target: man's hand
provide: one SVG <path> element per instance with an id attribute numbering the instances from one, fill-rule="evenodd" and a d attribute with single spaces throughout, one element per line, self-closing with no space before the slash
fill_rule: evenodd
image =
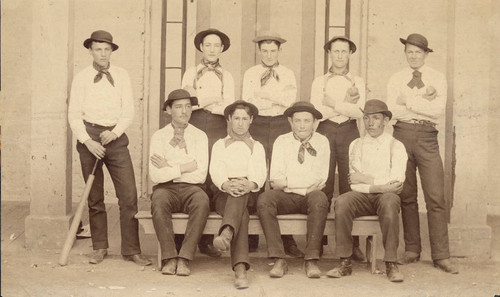
<path id="1" fill-rule="evenodd" d="M 423 98 L 429 101 L 430 101 L 434 100 L 437 96 L 437 92 L 435 88 L 433 86 L 429 86 L 428 88 L 427 86 L 426 93 L 421 97 Z"/>
<path id="2" fill-rule="evenodd" d="M 323 99 L 322 104 L 328 106 L 332 108 L 335 108 L 335 101 L 332 97 L 325 93 Z"/>
<path id="3" fill-rule="evenodd" d="M 405 96 L 402 94 L 401 94 L 397 97 L 396 102 L 399 105 L 406 105 L 406 96 Z"/>
<path id="4" fill-rule="evenodd" d="M 251 191 L 251 187 L 253 187 L 249 185 L 252 184 L 256 186 L 255 183 L 248 181 L 245 179 L 234 179 L 227 181 L 222 184 L 222 189 L 229 194 L 234 197 L 239 197 L 248 193 Z"/>
<path id="5" fill-rule="evenodd" d="M 105 153 L 106 149 L 98 142 L 91 139 L 88 139 L 84 144 L 91 153 L 98 159 L 102 159 L 105 155 Z"/>
<path id="6" fill-rule="evenodd" d="M 180 168 L 181 174 L 184 173 L 189 173 L 195 171 L 198 167 L 197 168 L 197 163 L 194 159 L 193 161 L 186 163 L 180 165 Z"/>
<path id="7" fill-rule="evenodd" d="M 287 180 L 285 179 L 281 179 L 279 180 L 270 180 L 270 185 L 272 189 L 279 190 L 283 190 L 287 185 Z"/>
<path id="8" fill-rule="evenodd" d="M 308 194 L 312 192 L 317 190 L 321 190 L 322 188 L 321 186 L 320 188 L 321 181 L 316 181 L 313 185 L 309 186 L 306 191 L 306 194 Z"/>
<path id="9" fill-rule="evenodd" d="M 239 189 L 239 193 L 242 195 L 244 195 L 258 188 L 257 184 L 254 182 L 247 180 L 249 179 L 243 178 L 237 178 L 232 180 Z"/>
<path id="10" fill-rule="evenodd" d="M 402 191 L 403 187 L 403 183 L 395 180 L 390 182 L 387 185 L 387 192 L 392 192 L 398 194 L 400 194 Z"/>
<path id="11" fill-rule="evenodd" d="M 157 154 L 155 154 L 150 158 L 153 165 L 158 168 L 171 167 L 165 158 Z"/>
<path id="12" fill-rule="evenodd" d="M 113 132 L 108 130 L 104 130 L 100 135 L 101 142 L 103 146 L 104 146 L 117 139 L 119 137 Z"/>
<path id="13" fill-rule="evenodd" d="M 351 88 L 347 89 L 346 94 L 344 100 L 344 102 L 353 103 L 351 104 L 356 104 L 360 98 L 360 95 L 358 90 L 357 87 L 353 86 Z"/>
<path id="14" fill-rule="evenodd" d="M 355 168 L 355 172 L 348 175 L 348 180 L 349 184 L 373 184 L 373 178 L 367 175 L 363 174 L 357 170 Z"/>

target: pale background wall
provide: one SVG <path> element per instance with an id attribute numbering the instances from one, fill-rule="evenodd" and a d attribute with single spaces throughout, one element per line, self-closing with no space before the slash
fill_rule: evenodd
<path id="1" fill-rule="evenodd" d="M 500 214 L 499 190 L 500 162 L 498 156 L 499 144 L 499 112 L 498 57 L 494 54 L 500 50 L 497 42 L 500 5 L 497 1 L 484 1 L 482 7 L 476 3 L 467 8 L 465 1 L 380 1 L 352 0 L 352 23 L 353 27 L 352 36 L 358 43 L 359 50 L 355 55 L 354 70 L 367 78 L 368 98 L 385 98 L 385 86 L 390 75 L 406 65 L 402 45 L 398 39 L 414 32 L 419 32 L 427 36 L 435 52 L 429 55 L 427 63 L 448 75 L 449 80 L 465 84 L 486 86 L 488 91 L 471 94 L 463 92 L 454 93 L 455 100 L 467 96 L 476 96 L 479 102 L 488 105 L 487 112 L 475 115 L 485 120 L 486 126 L 475 132 L 483 135 L 485 164 L 483 179 L 487 180 L 486 191 L 481 192 L 488 205 L 488 212 Z M 319 1 L 293 0 L 252 1 L 237 0 L 227 7 L 227 0 L 199 1 L 197 23 L 193 32 L 211 26 L 226 31 L 232 38 L 232 48 L 223 55 L 222 62 L 233 74 L 239 91 L 243 72 L 256 61 L 255 50 L 249 36 L 262 27 L 268 27 L 281 33 L 289 42 L 284 45 L 280 61 L 295 71 L 299 85 L 299 98 L 307 100 L 313 76 L 321 72 L 316 53 L 322 50 L 322 42 L 312 42 L 313 26 L 319 19 L 314 19 Z M 31 0 L 18 0 L 2 3 L 2 166 L 2 200 L 30 200 L 30 147 L 37 144 L 31 143 L 31 56 L 36 47 L 31 47 Z M 145 193 L 148 187 L 142 183 L 143 170 L 147 170 L 143 163 L 143 154 L 147 147 L 144 123 L 148 121 L 144 112 L 148 98 L 144 90 L 156 88 L 157 81 L 147 82 L 145 78 L 149 70 L 147 61 L 150 55 L 148 37 L 156 28 L 148 28 L 146 18 L 159 12 L 150 10 L 149 4 L 158 1 L 111 0 L 107 1 L 91 0 L 74 0 L 74 74 L 91 62 L 91 58 L 81 44 L 95 29 L 111 30 L 120 49 L 113 54 L 112 61 L 128 70 L 133 84 L 136 112 L 135 120 L 127 132 L 131 141 L 129 148 L 133 159 L 139 194 Z M 467 40 L 461 40 L 454 30 L 463 30 L 468 24 L 469 18 L 474 26 L 470 28 L 471 35 L 479 29 L 491 39 L 477 39 L 483 41 L 480 55 L 468 50 Z M 78 197 L 83 186 L 77 154 L 74 151 L 72 168 L 74 197 Z M 115 202 L 113 187 L 108 178 L 106 188 L 108 199 Z M 445 132 L 443 123 L 440 127 L 441 151 L 444 157 Z M 194 65 L 200 58 L 192 50 L 186 66 Z M 461 54 L 468 64 L 450 67 Z M 468 75 L 475 65 L 480 65 L 484 70 Z M 458 17 L 463 24 L 460 28 L 450 26 Z M 207 8 L 210 12 L 207 16 L 200 13 L 200 6 Z M 467 140 L 460 140 L 461 149 L 467 146 Z M 464 149 L 461 157 L 475 152 Z M 464 139 L 472 135 L 456 135 Z M 465 185 L 473 190 L 476 185 Z M 192 38 L 186 45 L 192 47 Z M 475 201 L 472 194 L 469 201 Z"/>

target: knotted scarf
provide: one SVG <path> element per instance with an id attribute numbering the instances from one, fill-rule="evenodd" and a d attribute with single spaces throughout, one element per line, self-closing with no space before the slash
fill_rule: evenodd
<path id="1" fill-rule="evenodd" d="M 409 83 L 407 84 L 410 89 L 414 88 L 415 86 L 419 89 L 425 86 L 422 80 L 421 79 L 422 73 L 417 70 L 416 69 L 413 73 L 413 76 Z"/>
<path id="2" fill-rule="evenodd" d="M 317 152 L 312 146 L 309 142 L 310 138 L 311 140 L 312 135 L 307 138 L 307 139 L 302 141 L 294 132 L 294 137 L 301 142 L 301 145 L 298 152 L 298 161 L 301 165 L 304 161 L 305 154 L 305 150 L 312 156 L 316 156 L 317 154 Z"/>
<path id="3" fill-rule="evenodd" d="M 103 75 L 104 74 L 105 74 L 108 80 L 113 87 L 114 87 L 114 81 L 109 71 L 107 70 L 110 68 L 110 64 L 109 62 L 107 66 L 102 66 L 98 64 L 94 61 L 93 64 L 93 68 L 97 71 L 98 71 L 97 75 L 94 78 L 94 83 L 96 83 L 100 81 L 102 79 Z"/>
<path id="4" fill-rule="evenodd" d="M 263 63 L 262 62 L 262 66 L 266 69 L 264 73 L 262 75 L 260 81 L 261 79 L 261 87 L 265 85 L 269 80 L 272 76 L 278 83 L 280 79 L 279 76 L 274 68 L 276 68 L 279 64 L 279 62 L 276 62 L 276 63 L 270 66 L 268 66 Z"/>
<path id="5" fill-rule="evenodd" d="M 224 86 L 223 79 L 223 69 L 218 60 L 214 62 L 209 62 L 202 59 L 200 63 L 204 66 L 198 70 L 196 77 L 193 83 L 193 86 L 196 90 L 196 84 L 199 79 L 207 72 L 209 71 L 213 71 L 216 76 L 220 79 L 222 86 L 222 90 Z"/>
<path id="6" fill-rule="evenodd" d="M 241 141 L 245 143 L 250 149 L 253 154 L 254 140 L 250 139 L 252 138 L 248 130 L 244 135 L 237 135 L 229 126 L 227 130 L 227 131 L 229 138 L 225 139 L 225 146 L 226 148 L 233 143 L 237 141 Z"/>
<path id="7" fill-rule="evenodd" d="M 188 154 L 186 143 L 184 137 L 184 131 L 188 124 L 183 125 L 185 126 L 181 126 L 177 127 L 172 121 L 172 126 L 174 130 L 174 135 L 172 139 L 171 139 L 169 143 L 172 147 L 176 147 L 177 145 L 180 149 L 184 149 Z"/>

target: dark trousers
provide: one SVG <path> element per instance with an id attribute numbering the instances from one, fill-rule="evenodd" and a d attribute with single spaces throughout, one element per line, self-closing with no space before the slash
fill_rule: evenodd
<path id="1" fill-rule="evenodd" d="M 188 260 L 192 260 L 202 233 L 205 227 L 209 211 L 209 198 L 201 187 L 193 184 L 169 182 L 153 186 L 153 193 L 151 199 L 151 210 L 154 228 L 161 248 L 162 256 L 162 260 L 167 259 L 174 258 L 178 256 Z M 189 215 L 189 217 L 182 246 L 178 254 L 175 247 L 175 243 L 172 220 L 172 213 L 181 212 Z"/>
<path id="2" fill-rule="evenodd" d="M 107 249 L 109 246 L 108 239 L 107 214 L 104 199 L 104 181 L 102 165 L 104 163 L 112 179 L 118 201 L 120 216 L 121 244 L 121 254 L 127 256 L 141 253 L 139 241 L 138 228 L 138 221 L 133 217 L 137 212 L 137 192 L 133 167 L 129 151 L 127 147 L 129 142 L 128 137 L 123 133 L 120 137 L 105 146 L 106 150 L 105 156 L 99 163 L 95 173 L 95 178 L 88 198 L 89 216 L 89 220 L 92 238 L 93 249 Z M 96 158 L 92 155 L 85 145 L 78 142 L 76 148 L 79 153 L 83 176 L 86 182 L 88 177 L 92 171 Z M 100 142 L 99 134 L 106 130 L 111 130 L 113 127 L 103 127 L 98 125 L 86 124 L 86 131 L 93 140 Z"/>
<path id="3" fill-rule="evenodd" d="M 335 215 L 336 248 L 337 254 L 342 258 L 346 258 L 351 256 L 353 247 L 352 236 L 353 221 L 356 217 L 371 215 L 378 215 L 383 238 L 383 243 L 385 251 L 384 261 L 393 262 L 397 261 L 397 251 L 399 240 L 399 221 L 400 199 L 398 195 L 394 193 L 372 194 L 366 194 L 352 191 L 343 194 L 339 196 L 334 205 Z"/>
<path id="4" fill-rule="evenodd" d="M 336 168 L 338 165 L 339 187 L 339 195 L 350 191 L 350 186 L 348 181 L 349 165 L 349 146 L 351 142 L 360 136 L 356 123 L 356 120 L 351 120 L 340 124 L 327 120 L 320 122 L 317 132 L 327 137 L 330 144 L 330 164 L 328 177 L 325 188 L 323 190 L 330 201 L 332 199 L 334 191 L 335 175 Z"/>
<path id="5" fill-rule="evenodd" d="M 277 137 L 283 134 L 285 134 L 291 131 L 291 128 L 286 116 L 282 115 L 277 116 L 259 116 L 255 117 L 249 129 L 249 131 L 253 138 L 258 141 L 262 144 L 265 150 L 267 159 L 271 160 L 273 144 Z"/>
<path id="6" fill-rule="evenodd" d="M 231 242 L 231 264 L 234 270 L 234 266 L 239 263 L 244 263 L 247 269 L 250 267 L 249 262 L 248 230 L 249 218 L 248 199 L 255 199 L 255 193 L 251 193 L 238 197 L 234 197 L 224 192 L 217 190 L 214 196 L 215 200 L 215 211 L 223 217 L 219 234 L 221 233 L 224 227 L 229 226 L 233 228 L 233 238 Z"/>
<path id="7" fill-rule="evenodd" d="M 304 260 L 309 260 L 320 259 L 320 254 L 321 242 L 323 235 L 329 208 L 327 196 L 321 191 L 314 191 L 304 196 L 292 193 L 286 193 L 280 190 L 269 190 L 261 194 L 258 198 L 257 205 L 257 209 L 260 220 L 266 239 L 269 258 L 284 258 L 285 254 L 278 221 L 277 215 L 300 213 L 298 214 L 307 214 L 307 241 Z"/>
<path id="8" fill-rule="evenodd" d="M 417 167 L 419 172 L 423 190 L 426 205 L 430 239 L 431 251 L 431 256 L 433 260 L 437 260 L 449 258 L 448 219 L 448 207 L 444 198 L 444 177 L 443 164 L 439 152 L 439 147 L 437 137 L 438 132 L 435 128 L 416 124 L 403 123 L 398 121 L 394 126 L 394 131 L 393 136 L 404 144 L 408 155 L 406 173 L 406 177 L 402 192 L 400 195 L 402 203 L 401 207 L 404 231 L 405 250 L 417 253 L 421 253 L 421 247 L 420 228 L 417 195 L 417 178 L 416 173 Z"/>

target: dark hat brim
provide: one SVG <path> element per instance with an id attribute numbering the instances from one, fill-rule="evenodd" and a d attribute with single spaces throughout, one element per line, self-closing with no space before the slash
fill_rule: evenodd
<path id="1" fill-rule="evenodd" d="M 339 36 L 335 37 L 334 37 L 327 42 L 326 42 L 324 46 L 324 50 L 328 52 L 330 49 L 332 43 L 337 40 L 341 40 L 345 41 L 349 43 L 351 52 L 354 53 L 355 53 L 357 48 L 354 42 L 349 39 L 345 37 Z"/>
<path id="2" fill-rule="evenodd" d="M 258 36 L 255 38 L 253 40 L 254 43 L 258 43 L 262 41 L 270 40 L 271 41 L 275 41 L 281 44 L 282 44 L 288 41 L 282 38 L 277 36 L 267 35 L 260 35 L 262 36 Z"/>
<path id="3" fill-rule="evenodd" d="M 312 114 L 317 120 L 322 119 L 323 116 L 322 113 L 313 107 L 305 105 L 292 105 L 292 106 L 288 108 L 284 111 L 284 115 L 288 117 L 292 117 L 294 113 L 299 112 L 308 112 Z"/>
<path id="4" fill-rule="evenodd" d="M 228 36 L 224 33 L 216 29 L 207 29 L 196 34 L 194 41 L 195 48 L 200 51 L 202 51 L 200 47 L 200 45 L 203 41 L 203 40 L 207 35 L 214 34 L 220 37 L 223 47 L 222 53 L 228 50 L 230 46 L 230 40 Z"/>
<path id="5" fill-rule="evenodd" d="M 258 116 L 258 114 L 259 112 L 257 107 L 253 104 L 249 102 L 242 100 L 238 100 L 229 105 L 224 109 L 224 115 L 227 120 L 229 119 L 229 115 L 234 112 L 234 111 L 238 105 L 240 105 L 247 106 L 250 110 L 250 115 L 254 117 Z"/>
<path id="6" fill-rule="evenodd" d="M 167 108 L 168 105 L 169 107 L 172 103 L 172 102 L 183 99 L 190 99 L 191 103 L 192 106 L 196 105 L 200 105 L 198 103 L 198 98 L 193 96 L 189 97 L 185 97 L 172 99 L 168 99 L 164 102 L 163 107 L 164 112 Z"/>
<path id="7" fill-rule="evenodd" d="M 417 43 L 410 40 L 405 39 L 401 38 L 399 38 L 400 42 L 404 44 L 405 46 L 408 42 L 408 44 L 411 44 L 420 48 L 427 52 L 433 52 L 433 50 L 422 44 Z"/>
<path id="8" fill-rule="evenodd" d="M 365 112 L 361 107 L 360 109 L 362 113 L 363 111 L 363 114 L 372 114 L 381 113 L 385 115 L 391 119 L 392 119 L 392 112 L 388 110 L 374 111 L 369 112 Z"/>
<path id="9" fill-rule="evenodd" d="M 88 49 L 89 49 L 93 41 L 100 42 L 104 42 L 109 44 L 112 46 L 112 50 L 115 51 L 120 47 L 117 44 L 110 42 L 107 40 L 91 38 L 87 38 L 83 43 L 83 46 Z"/>

